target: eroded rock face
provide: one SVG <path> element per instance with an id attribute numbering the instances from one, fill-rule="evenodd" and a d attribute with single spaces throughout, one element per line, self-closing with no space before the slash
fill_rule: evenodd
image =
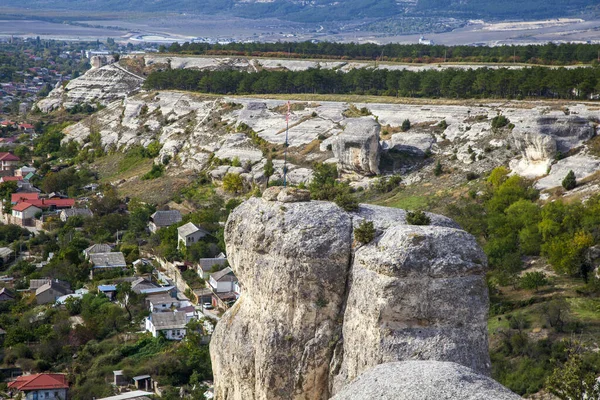
<path id="1" fill-rule="evenodd" d="M 47 98 L 40 100 L 37 104 L 40 110 L 44 112 L 49 112 L 62 106 L 66 108 L 70 108 L 76 105 L 85 103 L 92 104 L 96 102 L 105 105 L 115 100 L 124 98 L 141 87 L 144 79 L 124 69 L 116 64 L 111 64 L 98 68 L 94 68 L 88 71 L 82 76 L 76 79 L 71 80 L 65 87 L 59 86 L 51 92 Z"/>
<path id="2" fill-rule="evenodd" d="M 432 226 L 406 226 L 404 211 L 362 204 L 356 213 L 347 213 L 332 203 L 308 201 L 306 192 L 270 187 L 262 199 L 252 198 L 238 207 L 230 216 L 225 231 L 229 260 L 242 286 L 242 296 L 217 325 L 211 344 L 216 399 L 327 399 L 363 372 L 381 363 L 406 360 L 430 360 L 451 361 L 466 365 L 483 374 L 489 373 L 489 357 L 487 351 L 487 288 L 484 281 L 486 258 L 473 237 L 461 230 L 449 218 L 431 215 Z M 377 234 L 372 242 L 362 246 L 353 241 L 353 229 L 363 220 L 373 221 Z"/>
<path id="3" fill-rule="evenodd" d="M 490 378 L 477 373 L 467 367 L 451 362 L 421 361 L 406 361 L 382 364 L 370 369 L 332 398 L 332 400 L 358 400 L 367 399 L 390 400 L 482 400 L 516 400 L 521 398 Z"/>
<path id="4" fill-rule="evenodd" d="M 338 160 L 338 168 L 342 171 L 353 171 L 368 175 L 372 175 L 379 174 L 380 149 L 379 138 L 381 127 L 377 121 L 370 117 L 364 117 L 362 118 L 352 118 L 345 121 L 345 130 L 336 137 L 332 144 L 333 153 Z"/>
<path id="5" fill-rule="evenodd" d="M 468 366 L 481 373 L 488 373 L 490 366 L 486 339 L 488 299 L 485 279 L 485 256 L 471 235 L 461 230 L 435 226 L 392 225 L 377 240 L 355 251 L 348 297 L 343 326 L 343 353 L 340 371 L 334 378 L 332 392 L 336 392 L 367 369 L 382 363 L 414 359 L 452 361 Z"/>
<path id="6" fill-rule="evenodd" d="M 211 355 L 215 377 L 215 395 L 221 399 L 327 399 L 329 364 L 339 333 L 339 322 L 346 286 L 346 277 L 350 263 L 352 226 L 352 218 L 332 203 L 285 203 L 254 198 L 244 203 L 231 216 L 226 224 L 227 246 L 230 261 L 242 286 L 242 295 L 236 304 L 224 316 L 217 326 L 211 344 Z"/>
<path id="7" fill-rule="evenodd" d="M 595 135 L 595 125 L 588 119 L 576 116 L 563 117 L 551 116 L 538 117 L 533 126 L 521 126 L 513 130 L 512 135 L 513 144 L 521 154 L 522 159 L 511 161 L 510 165 L 512 170 L 520 175 L 532 178 L 545 175 L 547 171 L 558 152 L 565 154 L 571 149 L 578 147 Z"/>

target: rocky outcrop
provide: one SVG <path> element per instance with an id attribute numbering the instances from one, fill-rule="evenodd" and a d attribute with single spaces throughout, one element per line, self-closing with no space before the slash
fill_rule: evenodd
<path id="1" fill-rule="evenodd" d="M 571 170 L 574 172 L 577 180 L 582 179 L 600 170 L 600 159 L 596 157 L 579 155 L 575 155 L 558 161 L 552 165 L 548 175 L 538 180 L 535 185 L 540 190 L 561 186 L 563 180 Z"/>
<path id="2" fill-rule="evenodd" d="M 389 400 L 482 400 L 516 400 L 521 398 L 488 377 L 477 373 L 470 369 L 461 365 L 450 362 L 420 361 L 407 361 L 382 364 L 370 369 L 332 398 L 332 400 L 359 400 L 366 399 Z"/>
<path id="3" fill-rule="evenodd" d="M 76 79 L 71 80 L 65 87 L 59 85 L 51 92 L 47 98 L 40 100 L 37 104 L 38 108 L 43 112 L 49 112 L 60 107 L 71 108 L 76 105 L 85 103 L 90 104 L 98 103 L 102 105 L 106 105 L 114 100 L 124 98 L 140 88 L 145 79 L 124 69 L 116 64 L 111 64 L 98 68 L 94 68 L 88 71 L 82 76 Z"/>
<path id="4" fill-rule="evenodd" d="M 556 142 L 557 150 L 563 153 L 567 152 L 571 149 L 581 145 L 584 142 L 592 138 L 595 134 L 595 128 L 594 123 L 585 118 L 577 116 L 561 117 L 553 117 L 542 117 L 537 120 L 538 128 L 540 134 L 551 136 Z"/>
<path id="5" fill-rule="evenodd" d="M 255 198 L 246 202 L 230 217 L 226 226 L 228 259 L 241 283 L 243 294 L 233 307 L 221 319 L 211 341 L 211 356 L 215 381 L 216 399 L 282 399 L 303 398 L 326 399 L 329 374 L 328 366 L 339 334 L 338 321 L 347 284 L 343 277 L 347 274 L 351 253 L 352 218 L 332 203 L 292 203 L 270 202 Z"/>
<path id="6" fill-rule="evenodd" d="M 536 119 L 534 125 L 516 127 L 511 134 L 512 142 L 521 155 L 521 160 L 512 160 L 510 164 L 512 170 L 520 175 L 533 178 L 545 175 L 558 152 L 565 154 L 571 149 L 578 147 L 595 135 L 595 125 L 588 119 L 577 116 L 544 116 Z"/>
<path id="7" fill-rule="evenodd" d="M 380 147 L 379 140 L 379 135 L 381 127 L 377 121 L 370 117 L 365 117 L 361 118 L 351 118 L 343 122 L 345 127 L 343 132 L 337 135 L 332 145 L 333 152 L 338 161 L 338 168 L 342 171 L 353 172 L 357 172 L 368 175 L 372 175 L 379 174 Z"/>
<path id="8" fill-rule="evenodd" d="M 382 143 L 384 150 L 393 150 L 407 153 L 411 155 L 424 156 L 431 150 L 432 146 L 435 142 L 435 138 L 429 134 L 400 133 L 392 135 L 391 139 Z"/>
<path id="9" fill-rule="evenodd" d="M 333 393 L 337 391 L 370 367 L 387 362 L 414 359 L 453 361 L 472 368 L 477 371 L 487 373 L 490 367 L 486 338 L 487 332 L 487 288 L 483 277 L 485 273 L 485 255 L 470 235 L 461 230 L 429 226 L 393 225 L 374 244 L 361 247 L 355 252 L 342 333 L 344 340 L 339 372 L 333 382 Z"/>
<path id="10" fill-rule="evenodd" d="M 520 175 L 531 178 L 541 176 L 545 174 L 552 161 L 555 157 L 557 152 L 557 146 L 556 142 L 551 136 L 544 134 L 524 132 L 520 130 L 514 130 L 511 136 L 513 145 L 520 154 L 522 158 L 513 160 L 510 163 L 511 170 Z"/>
<path id="11" fill-rule="evenodd" d="M 484 279 L 486 259 L 473 237 L 458 228 L 454 222 L 444 217 L 431 215 L 431 226 L 412 226 L 406 224 L 404 211 L 364 205 L 355 213 L 347 213 L 331 203 L 307 201 L 306 192 L 271 187 L 262 199 L 252 198 L 237 208 L 230 216 L 225 231 L 229 259 L 242 285 L 242 295 L 217 326 L 210 345 L 217 399 L 327 399 L 363 372 L 382 363 L 407 360 L 430 360 L 451 361 L 466 365 L 483 374 L 489 373 L 489 357 L 487 351 L 487 289 Z M 373 221 L 377 237 L 370 243 L 362 245 L 353 241 L 353 229 L 364 220 Z"/>

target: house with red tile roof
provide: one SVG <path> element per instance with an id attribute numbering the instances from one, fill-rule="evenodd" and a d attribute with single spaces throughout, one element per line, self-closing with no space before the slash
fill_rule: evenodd
<path id="1" fill-rule="evenodd" d="M 15 182 L 24 180 L 22 176 L 3 176 L 5 177 L 0 177 L 0 183 L 8 182 L 11 181 L 15 181 Z"/>
<path id="2" fill-rule="evenodd" d="M 40 198 L 38 193 L 14 193 L 12 194 L 11 195 L 11 203 L 14 204 L 18 203 L 22 201 L 36 200 Z"/>
<path id="3" fill-rule="evenodd" d="M 40 199 L 34 200 L 36 199 L 27 200 L 27 202 L 33 205 L 42 209 L 52 208 L 55 209 L 61 209 L 72 208 L 75 204 L 75 199 L 66 199 L 54 198 L 52 199 Z"/>
<path id="4" fill-rule="evenodd" d="M 15 169 L 20 161 L 19 157 L 9 152 L 0 152 L 0 171 L 11 171 Z"/>
<path id="5" fill-rule="evenodd" d="M 65 374 L 39 374 L 23 376 L 18 377 L 15 381 L 8 383 L 8 390 L 16 390 L 24 394 L 26 400 L 41 399 L 60 400 L 67 400 L 69 385 Z"/>
<path id="6" fill-rule="evenodd" d="M 21 226 L 23 226 L 26 222 L 31 220 L 31 219 L 35 218 L 35 215 L 42 212 L 42 209 L 35 206 L 27 202 L 21 202 L 16 205 L 12 207 L 11 213 L 14 218 L 19 220 Z"/>

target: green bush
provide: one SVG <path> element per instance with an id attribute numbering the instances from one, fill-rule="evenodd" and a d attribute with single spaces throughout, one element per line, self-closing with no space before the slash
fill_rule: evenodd
<path id="1" fill-rule="evenodd" d="M 434 175 L 436 176 L 440 176 L 443 172 L 443 168 L 441 162 L 438 160 L 435 166 L 434 171 Z"/>
<path id="2" fill-rule="evenodd" d="M 405 132 L 411 129 L 411 123 L 409 119 L 405 119 L 402 123 L 401 128 L 401 130 Z"/>
<path id="3" fill-rule="evenodd" d="M 160 177 L 164 174 L 165 169 L 164 165 L 160 164 L 153 164 L 153 165 L 150 171 L 142 176 L 141 180 L 149 180 L 156 179 Z"/>
<path id="4" fill-rule="evenodd" d="M 494 130 L 502 128 L 506 126 L 510 123 L 509 119 L 502 115 L 498 115 L 492 119 L 491 125 Z"/>
<path id="5" fill-rule="evenodd" d="M 430 217 L 426 215 L 423 211 L 408 211 L 406 217 L 406 222 L 411 225 L 428 225 L 432 222 L 431 221 Z"/>
<path id="6" fill-rule="evenodd" d="M 520 279 L 519 284 L 521 288 L 526 289 L 532 289 L 537 291 L 539 287 L 549 285 L 549 281 L 547 278 L 546 274 L 540 271 L 536 271 L 534 272 L 528 272 L 523 275 Z"/>
<path id="7" fill-rule="evenodd" d="M 375 230 L 373 222 L 369 221 L 363 220 L 359 225 L 354 231 L 355 238 L 358 242 L 362 244 L 366 244 L 370 242 L 374 239 L 375 235 Z"/>
<path id="8" fill-rule="evenodd" d="M 562 185 L 565 190 L 570 190 L 574 189 L 577 185 L 576 177 L 573 171 L 571 170 L 570 170 L 563 180 Z"/>

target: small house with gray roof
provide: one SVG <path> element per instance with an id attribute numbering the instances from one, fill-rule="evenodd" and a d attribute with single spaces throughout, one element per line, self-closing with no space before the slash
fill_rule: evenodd
<path id="1" fill-rule="evenodd" d="M 201 239 L 210 234 L 207 231 L 197 226 L 191 222 L 190 222 L 178 228 L 178 248 L 181 248 L 182 244 L 186 247 L 188 247 L 199 241 Z"/>
<path id="2" fill-rule="evenodd" d="M 112 252 L 112 248 L 110 245 L 106 244 L 95 244 L 91 246 L 82 251 L 85 256 L 87 260 L 91 254 L 100 253 L 107 253 Z"/>
<path id="3" fill-rule="evenodd" d="M 157 232 L 160 228 L 168 227 L 172 225 L 177 224 L 182 221 L 182 217 L 181 213 L 177 210 L 166 210 L 162 211 L 157 211 L 150 216 L 150 220 L 148 224 L 149 230 L 153 233 Z"/>
<path id="4" fill-rule="evenodd" d="M 145 325 L 146 331 L 150 332 L 156 339 L 161 333 L 164 334 L 165 338 L 169 340 L 182 340 L 186 334 L 186 325 L 188 321 L 185 312 L 168 312 L 152 313 L 145 321 Z"/>
<path id="5" fill-rule="evenodd" d="M 93 253 L 89 255 L 89 259 L 92 264 L 94 269 L 121 268 L 125 268 L 127 265 L 124 256 L 122 252 L 108 252 L 106 253 Z"/>
<path id="6" fill-rule="evenodd" d="M 65 286 L 59 281 L 55 280 L 51 280 L 50 282 L 44 284 L 37 289 L 35 293 L 36 295 L 37 304 L 44 304 L 53 303 L 60 297 L 72 293 L 69 287 Z"/>

